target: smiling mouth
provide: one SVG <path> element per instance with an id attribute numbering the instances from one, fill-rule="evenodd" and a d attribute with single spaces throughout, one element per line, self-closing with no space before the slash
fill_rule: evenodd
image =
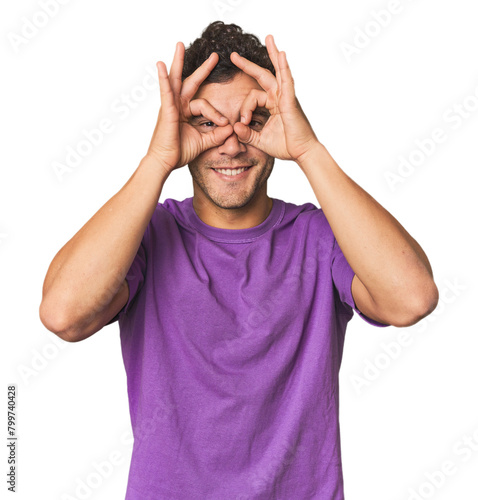
<path id="1" fill-rule="evenodd" d="M 248 171 L 253 167 L 251 166 L 247 166 L 247 167 L 225 168 L 217 168 L 219 169 L 212 168 L 214 171 L 224 176 L 229 177 L 235 177 L 240 175 Z"/>

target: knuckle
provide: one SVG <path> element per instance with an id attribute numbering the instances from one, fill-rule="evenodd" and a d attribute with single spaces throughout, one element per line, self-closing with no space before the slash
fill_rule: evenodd
<path id="1" fill-rule="evenodd" d="M 195 99 L 195 100 L 199 106 L 200 105 L 202 108 L 206 107 L 210 107 L 210 105 L 206 99 L 202 98 L 197 98 L 199 99 Z"/>

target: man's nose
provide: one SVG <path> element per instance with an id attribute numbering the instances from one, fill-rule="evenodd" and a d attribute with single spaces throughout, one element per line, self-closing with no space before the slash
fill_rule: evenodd
<path id="1" fill-rule="evenodd" d="M 236 133 L 232 131 L 232 133 L 226 140 L 223 144 L 218 147 L 218 152 L 221 154 L 226 154 L 229 156 L 234 157 L 239 154 L 246 152 L 246 145 L 240 142 Z"/>

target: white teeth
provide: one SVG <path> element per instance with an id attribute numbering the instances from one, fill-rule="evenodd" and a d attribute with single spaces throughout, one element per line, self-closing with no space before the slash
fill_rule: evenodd
<path id="1" fill-rule="evenodd" d="M 244 168 L 234 169 L 213 169 L 216 171 L 223 174 L 230 176 L 233 176 L 242 173 L 248 167 L 242 167 Z"/>

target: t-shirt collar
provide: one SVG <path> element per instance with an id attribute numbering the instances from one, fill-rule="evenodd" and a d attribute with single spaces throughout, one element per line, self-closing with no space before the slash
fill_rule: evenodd
<path id="1" fill-rule="evenodd" d="M 251 241 L 256 239 L 264 234 L 280 222 L 284 214 L 285 204 L 280 199 L 272 198 L 273 204 L 271 211 L 266 219 L 260 224 L 251 228 L 239 229 L 224 229 L 211 226 L 203 222 L 196 213 L 193 206 L 193 196 L 186 200 L 187 215 L 190 225 L 202 234 L 212 240 L 226 242 L 234 242 L 238 243 Z"/>

